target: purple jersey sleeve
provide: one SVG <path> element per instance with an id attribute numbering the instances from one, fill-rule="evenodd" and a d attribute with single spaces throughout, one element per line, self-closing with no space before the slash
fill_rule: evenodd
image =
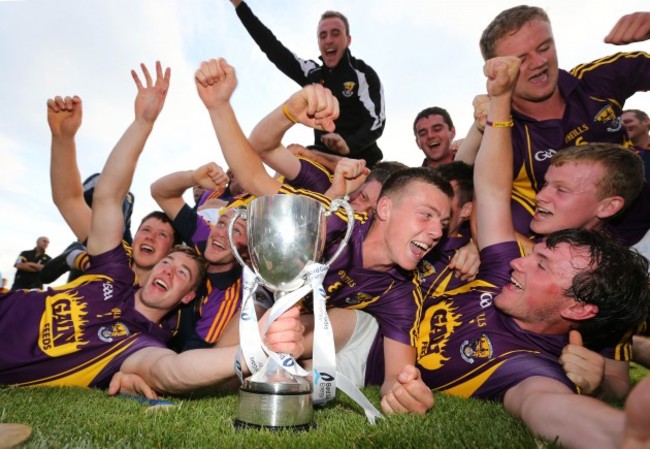
<path id="1" fill-rule="evenodd" d="M 381 333 L 387 337 L 405 344 L 413 344 L 414 324 L 422 303 L 418 280 L 414 273 L 409 273 L 396 268 L 385 271 L 370 270 L 363 267 L 363 241 L 370 226 L 370 222 L 356 224 L 349 241 L 340 256 L 331 264 L 324 282 L 328 307 L 336 307 L 352 309 L 362 309 L 377 319 Z M 326 248 L 326 256 L 330 257 L 340 243 L 336 243 L 333 247 Z"/>
<path id="2" fill-rule="evenodd" d="M 331 187 L 332 175 L 326 168 L 319 164 L 308 159 L 299 158 L 300 164 L 300 170 L 297 176 L 292 180 L 287 180 L 286 183 L 296 188 L 309 190 L 320 193 L 324 193 Z"/>

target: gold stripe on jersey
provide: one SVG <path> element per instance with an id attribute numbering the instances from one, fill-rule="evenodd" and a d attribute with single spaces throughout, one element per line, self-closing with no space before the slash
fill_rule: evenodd
<path id="1" fill-rule="evenodd" d="M 580 79 L 584 76 L 585 73 L 604 65 L 610 64 L 622 58 L 631 58 L 633 59 L 642 57 L 645 58 L 650 58 L 650 54 L 642 51 L 635 52 L 621 52 L 598 59 L 594 61 L 578 65 L 570 71 L 572 75 Z"/>
<path id="2" fill-rule="evenodd" d="M 535 195 L 539 188 L 539 182 L 535 175 L 535 156 L 533 153 L 533 147 L 530 136 L 530 128 L 524 123 L 524 130 L 526 134 L 526 158 L 516 175 L 512 183 L 513 199 L 520 201 L 524 200 L 528 203 L 521 205 L 530 209 L 535 209 Z"/>
<path id="3" fill-rule="evenodd" d="M 490 360 L 485 363 L 466 373 L 462 376 L 444 385 L 431 389 L 434 391 L 440 391 L 451 395 L 465 397 L 471 397 L 490 377 L 493 373 L 507 361 L 507 357 L 513 354 L 524 353 L 535 354 L 539 354 L 539 351 L 523 350 L 515 350 L 503 354 L 497 358 Z"/>
<path id="4" fill-rule="evenodd" d="M 210 200 L 216 199 L 220 199 L 220 198 L 223 193 L 223 191 L 220 192 L 215 190 L 211 190 L 206 199 L 204 202 Z"/>
<path id="5" fill-rule="evenodd" d="M 278 192 L 282 194 L 290 194 L 303 196 L 317 200 L 329 211 L 331 207 L 331 199 L 323 194 L 318 193 L 307 189 L 298 189 L 283 183 Z M 355 220 L 364 223 L 368 220 L 368 215 L 365 213 L 354 213 Z M 338 209 L 335 215 L 347 223 L 347 213 L 342 209 Z"/>
<path id="6" fill-rule="evenodd" d="M 224 298 L 219 309 L 219 313 L 215 317 L 207 334 L 205 340 L 209 343 L 216 343 L 226 327 L 235 314 L 239 307 L 239 301 L 241 293 L 241 277 L 234 283 L 228 287 L 224 293 Z M 207 298 L 212 290 L 212 286 L 208 281 L 208 294 Z"/>
<path id="7" fill-rule="evenodd" d="M 63 372 L 51 375 L 43 378 L 16 384 L 19 386 L 82 386 L 87 387 L 106 366 L 118 356 L 131 347 L 136 341 L 140 334 L 138 333 L 130 336 L 126 339 L 110 346 L 108 349 L 94 358 Z"/>
<path id="8" fill-rule="evenodd" d="M 254 195 L 247 193 L 236 196 L 236 197 L 226 206 L 221 209 L 220 214 L 221 215 L 230 208 L 245 207 L 256 198 Z"/>
<path id="9" fill-rule="evenodd" d="M 356 292 L 354 293 L 356 297 L 361 299 L 361 301 L 357 303 L 345 306 L 346 309 L 363 309 L 372 304 L 376 302 L 382 297 L 388 293 L 392 289 L 395 284 L 395 281 L 391 281 L 391 282 L 387 289 L 378 295 L 374 297 L 370 297 L 362 292 Z"/>
<path id="10" fill-rule="evenodd" d="M 599 97 L 589 96 L 589 98 L 595 101 L 600 103 L 607 104 L 612 103 L 619 108 L 622 109 L 622 105 L 615 99 L 611 98 L 606 98 L 604 99 Z"/>
<path id="11" fill-rule="evenodd" d="M 434 390 L 437 391 L 443 391 L 447 394 L 467 398 L 471 397 L 491 376 L 506 360 L 502 361 L 476 376 L 464 382 L 449 388 L 443 389 L 442 387 Z"/>
<path id="12" fill-rule="evenodd" d="M 300 157 L 297 158 L 303 160 L 316 168 L 325 174 L 331 183 L 333 180 L 333 175 L 331 171 L 319 163 L 315 161 L 308 158 L 298 156 Z"/>
<path id="13" fill-rule="evenodd" d="M 59 286 L 51 287 L 49 288 L 53 291 L 65 291 L 76 288 L 82 285 L 85 285 L 91 282 L 102 281 L 112 283 L 113 279 L 108 276 L 100 274 L 86 274 L 79 277 L 68 283 Z"/>
<path id="14" fill-rule="evenodd" d="M 621 361 L 628 361 L 632 360 L 632 350 L 633 352 L 632 336 L 639 333 L 644 326 L 645 328 L 645 323 L 628 330 L 621 339 L 616 345 L 614 351 L 614 360 Z"/>
<path id="15" fill-rule="evenodd" d="M 416 305 L 416 313 L 413 325 L 410 331 L 410 345 L 415 348 L 419 337 L 419 324 L 421 321 L 424 308 L 423 308 L 425 296 L 422 293 L 419 276 L 416 270 L 412 274 L 411 281 L 414 285 L 412 292 L 413 299 Z"/>
<path id="16" fill-rule="evenodd" d="M 89 256 L 87 252 L 85 251 L 81 251 L 75 258 L 73 262 L 74 268 L 75 268 L 80 271 L 84 271 L 88 268 L 89 264 Z"/>

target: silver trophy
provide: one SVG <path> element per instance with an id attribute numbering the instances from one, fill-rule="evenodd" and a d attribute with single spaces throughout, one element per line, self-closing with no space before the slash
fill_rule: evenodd
<path id="1" fill-rule="evenodd" d="M 275 301 L 306 284 L 305 269 L 310 262 L 318 262 L 322 258 L 326 232 L 326 217 L 344 207 L 348 218 L 348 227 L 339 247 L 335 253 L 325 265 L 329 266 L 342 252 L 349 239 L 354 223 L 352 207 L 343 199 L 332 200 L 331 211 L 327 213 L 320 202 L 305 196 L 277 194 L 255 198 L 245 209 L 237 209 L 230 222 L 228 233 L 233 253 L 242 266 L 246 266 L 235 246 L 232 234 L 236 219 L 241 216 L 247 220 L 248 246 L 252 269 L 261 284 L 273 291 Z M 311 397 L 312 383 L 301 377 L 289 373 L 270 358 L 263 367 L 263 381 L 253 380 L 251 376 L 245 379 L 240 388 L 236 425 L 262 428 L 303 430 L 312 427 L 313 406 Z"/>

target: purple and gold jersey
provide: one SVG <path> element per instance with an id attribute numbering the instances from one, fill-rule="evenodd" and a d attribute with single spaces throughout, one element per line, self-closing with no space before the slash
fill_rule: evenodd
<path id="1" fill-rule="evenodd" d="M 78 253 L 74 260 L 74 269 L 78 270 L 84 273 L 89 270 L 90 264 L 92 259 L 91 258 L 87 251 L 82 251 Z M 125 252 L 129 261 L 129 266 L 133 267 L 134 263 L 133 256 L 133 249 L 131 244 L 127 240 L 122 240 L 122 246 Z M 136 286 L 140 285 L 136 274 L 134 277 L 134 285 Z"/>
<path id="2" fill-rule="evenodd" d="M 91 258 L 91 266 L 85 274 L 69 284 L 41 291 L 15 291 L 0 296 L 0 385 L 38 385 L 107 386 L 112 376 L 131 353 L 146 347 L 164 347 L 171 334 L 134 310 L 134 276 L 123 248 L 120 244 L 115 249 Z"/>
<path id="3" fill-rule="evenodd" d="M 566 376 L 558 360 L 563 347 L 568 343 L 567 335 L 544 335 L 523 330 L 509 317 L 494 307 L 494 298 L 510 280 L 510 262 L 522 254 L 516 242 L 505 242 L 481 250 L 481 268 L 476 279 L 466 284 L 457 291 L 448 291 L 445 296 L 426 299 L 416 346 L 418 367 L 421 371 L 424 382 L 433 390 L 466 397 L 472 396 L 487 399 L 502 400 L 506 391 L 526 378 L 537 375 L 555 379 L 574 389 L 574 385 Z"/>
<path id="4" fill-rule="evenodd" d="M 309 159 L 299 158 L 301 168 L 298 175 L 291 181 L 285 179 L 284 182 L 296 188 L 309 190 L 320 193 L 325 193 L 331 186 L 333 175 L 329 170 L 320 164 Z"/>
<path id="5" fill-rule="evenodd" d="M 348 309 L 361 309 L 377 319 L 380 335 L 411 346 L 415 343 L 416 322 L 422 307 L 422 297 L 419 285 L 419 279 L 415 272 L 408 272 L 395 267 L 385 271 L 379 271 L 363 268 L 363 243 L 373 220 L 363 220 L 363 216 L 359 216 L 355 223 L 350 239 L 340 256 L 331 264 L 323 284 L 326 293 L 327 307 L 338 307 Z M 328 260 L 338 247 L 338 243 L 333 245 L 328 242 L 338 242 L 343 225 L 347 226 L 347 222 L 334 215 L 328 220 L 327 243 L 324 259 Z"/>
<path id="6" fill-rule="evenodd" d="M 195 299 L 182 307 L 178 333 L 170 343 L 170 347 L 179 352 L 186 350 L 211 346 L 218 340 L 226 326 L 239 310 L 242 298 L 241 281 L 242 268 L 237 264 L 231 270 L 221 273 L 207 273 L 204 281 L 197 290 Z M 207 222 L 200 218 L 196 211 L 185 204 L 173 221 L 173 225 L 185 241 L 192 245 L 200 255 L 204 254 L 211 227 Z M 202 240 L 193 240 L 200 236 L 204 236 Z"/>
<path id="7" fill-rule="evenodd" d="M 323 283 L 326 294 L 327 306 L 351 309 L 362 309 L 377 319 L 380 333 L 384 336 L 407 345 L 413 345 L 415 341 L 416 324 L 422 303 L 418 277 L 415 272 L 406 272 L 396 267 L 386 271 L 377 271 L 363 268 L 362 245 L 372 221 L 367 218 L 366 214 L 355 214 L 355 223 L 350 239 L 345 248 L 336 260 L 330 266 Z M 343 211 L 338 211 L 327 218 L 326 241 L 323 260 L 328 261 L 337 249 L 347 227 L 347 216 Z M 284 194 L 296 194 L 309 197 L 318 201 L 329 211 L 331 201 L 323 195 L 304 189 L 296 189 L 284 183 L 277 193 Z"/>
<path id="8" fill-rule="evenodd" d="M 650 54 L 642 52 L 620 53 L 578 66 L 569 73 L 560 69 L 558 87 L 566 103 L 563 119 L 536 120 L 516 111 L 512 111 L 514 125 L 512 134 L 514 155 L 513 212 L 513 222 L 517 231 L 526 236 L 532 235 L 528 225 L 534 212 L 536 194 L 543 186 L 545 173 L 550 165 L 550 160 L 554 153 L 564 148 L 595 142 L 611 142 L 633 147 L 627 136 L 620 117 L 625 101 L 637 91 L 650 90 Z M 650 219 L 649 209 L 644 209 L 645 214 L 631 211 L 625 212 L 639 218 L 628 219 L 625 228 L 621 222 L 618 233 L 626 241 L 639 240 L 644 233 Z M 644 200 L 635 202 L 640 207 L 650 207 L 647 195 Z"/>
<path id="9" fill-rule="evenodd" d="M 201 296 L 202 300 L 199 304 L 199 319 L 196 325 L 196 332 L 208 343 L 212 344 L 216 343 L 227 325 L 239 309 L 241 303 L 242 293 L 242 268 L 238 265 L 229 271 L 224 273 L 208 273 L 205 285 L 206 292 Z"/>

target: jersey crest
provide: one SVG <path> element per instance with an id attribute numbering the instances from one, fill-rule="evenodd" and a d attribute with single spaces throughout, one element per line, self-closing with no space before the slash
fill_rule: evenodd
<path id="1" fill-rule="evenodd" d="M 594 118 L 594 122 L 603 123 L 607 125 L 607 131 L 611 133 L 615 133 L 621 130 L 622 126 L 622 122 L 615 112 L 613 106 L 610 104 L 608 104 L 598 112 Z"/>
<path id="2" fill-rule="evenodd" d="M 356 83 L 352 81 L 348 81 L 343 83 L 343 88 L 342 95 L 348 98 L 352 96 L 354 92 L 353 92 L 356 85 Z"/>
<path id="3" fill-rule="evenodd" d="M 473 364 L 478 359 L 484 359 L 488 360 L 492 358 L 493 354 L 493 347 L 491 342 L 487 335 L 482 334 L 477 339 L 471 340 L 466 340 L 461 344 L 460 351 L 461 357 L 468 363 Z"/>

